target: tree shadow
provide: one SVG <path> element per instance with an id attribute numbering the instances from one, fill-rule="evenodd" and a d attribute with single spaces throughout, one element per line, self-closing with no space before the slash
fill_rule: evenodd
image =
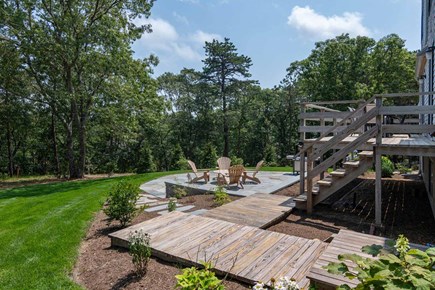
<path id="1" fill-rule="evenodd" d="M 59 182 L 47 184 L 38 184 L 20 187 L 10 189 L 6 189 L 0 193 L 0 200 L 5 199 L 9 199 L 19 197 L 34 197 L 55 194 L 71 191 L 82 189 L 87 187 L 91 187 L 97 185 L 104 185 L 109 183 L 113 181 L 113 178 L 103 178 L 105 179 L 91 180 L 79 180 Z"/>

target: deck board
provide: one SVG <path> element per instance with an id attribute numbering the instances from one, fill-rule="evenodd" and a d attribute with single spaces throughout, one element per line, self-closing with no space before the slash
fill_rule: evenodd
<path id="1" fill-rule="evenodd" d="M 336 275 L 329 273 L 321 267 L 328 265 L 331 262 L 340 262 L 338 259 L 338 255 L 347 253 L 352 254 L 357 254 L 363 257 L 374 258 L 370 255 L 362 252 L 361 249 L 363 246 L 375 244 L 385 247 L 389 239 L 382 237 L 375 236 L 342 229 L 333 239 L 316 261 L 314 265 L 309 271 L 307 276 L 308 278 L 321 284 L 325 284 L 329 286 L 337 287 L 343 284 L 347 284 L 353 288 L 360 282 L 357 279 L 351 280 L 339 275 Z M 346 261 L 346 265 L 352 270 L 355 266 L 353 263 Z M 409 245 L 414 248 L 425 249 L 425 247 L 414 244 Z"/>
<path id="2" fill-rule="evenodd" d="M 259 193 L 238 200 L 211 210 L 205 212 L 202 216 L 226 221 L 239 224 L 252 226 L 264 229 L 288 216 L 295 205 L 291 202 L 291 198 L 284 196 Z"/>
<path id="3" fill-rule="evenodd" d="M 211 262 L 215 270 L 220 274 L 227 274 L 237 280 L 252 284 L 260 280 L 264 281 L 286 274 L 298 279 L 300 287 L 307 287 L 309 280 L 305 277 L 307 273 L 326 246 L 324 242 L 295 237 L 279 233 L 201 216 L 196 216 L 176 211 L 144 222 L 111 234 L 112 245 L 128 247 L 128 238 L 132 229 L 137 230 L 145 229 L 150 235 L 150 245 L 154 256 L 167 260 L 188 265 L 198 265 L 199 261 L 204 260 Z"/>

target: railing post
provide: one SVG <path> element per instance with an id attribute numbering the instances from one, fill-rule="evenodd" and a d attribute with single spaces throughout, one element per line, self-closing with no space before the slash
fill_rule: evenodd
<path id="1" fill-rule="evenodd" d="M 382 176 L 381 154 L 379 146 L 382 144 L 382 116 L 380 112 L 382 105 L 382 97 L 378 96 L 376 99 L 376 111 L 377 109 L 376 122 L 377 130 L 375 152 L 375 168 L 376 172 L 375 189 L 375 222 L 378 227 L 382 225 Z"/>
<path id="2" fill-rule="evenodd" d="M 303 154 L 300 154 L 300 192 L 301 196 L 304 192 L 305 190 L 305 153 L 301 153 Z M 302 144 L 300 150 L 303 150 L 304 148 L 305 134 L 304 132 L 300 132 L 300 141 Z M 301 113 L 305 113 L 306 112 L 306 108 L 305 104 L 302 103 L 301 106 Z M 301 122 L 301 126 L 305 127 L 306 123 L 305 119 L 302 119 Z"/>
<path id="3" fill-rule="evenodd" d="M 312 152 L 312 148 L 310 148 L 307 152 L 307 203 L 306 201 L 307 209 L 307 214 L 311 214 L 312 213 L 313 205 L 312 191 L 313 187 L 313 177 L 310 177 L 309 174 L 312 171 L 313 167 Z"/>

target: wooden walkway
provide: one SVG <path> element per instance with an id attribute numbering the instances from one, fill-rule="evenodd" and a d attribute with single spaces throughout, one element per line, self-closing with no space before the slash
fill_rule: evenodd
<path id="1" fill-rule="evenodd" d="M 205 212 L 202 216 L 205 217 L 209 217 L 234 223 L 256 227 L 264 229 L 282 220 L 288 216 L 294 207 L 294 203 L 291 198 L 284 196 L 259 193 L 255 194 Z"/>
<path id="2" fill-rule="evenodd" d="M 390 239 L 356 232 L 342 229 L 333 239 L 315 263 L 307 275 L 308 278 L 318 283 L 321 289 L 328 289 L 328 287 L 334 289 L 342 284 L 346 284 L 353 288 L 360 282 L 357 279 L 351 280 L 342 276 L 329 273 L 321 267 L 328 265 L 331 262 L 340 262 L 338 259 L 338 255 L 347 253 L 352 254 L 357 254 L 363 257 L 370 258 L 374 258 L 370 255 L 362 252 L 361 249 L 363 246 L 375 244 L 385 247 Z M 410 244 L 411 248 L 418 248 L 422 250 L 427 249 L 423 246 L 414 244 Z M 346 262 L 346 265 L 352 270 L 356 265 L 350 262 Z"/>
<path id="3" fill-rule="evenodd" d="M 149 233 L 151 238 L 151 246 L 153 255 L 162 259 L 187 265 L 197 265 L 201 261 L 210 261 L 218 274 L 227 274 L 233 278 L 243 282 L 252 284 L 258 281 L 267 281 L 273 277 L 287 276 L 298 281 L 300 287 L 307 287 L 309 283 L 306 274 L 327 245 L 323 242 L 318 240 L 312 240 L 296 237 L 220 220 L 178 212 L 173 212 L 110 234 L 112 246 L 128 247 L 128 237 L 130 233 L 139 230 Z"/>

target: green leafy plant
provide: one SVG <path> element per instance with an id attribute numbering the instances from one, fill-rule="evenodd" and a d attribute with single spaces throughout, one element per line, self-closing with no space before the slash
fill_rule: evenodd
<path id="1" fill-rule="evenodd" d="M 170 212 L 175 211 L 177 207 L 176 202 L 176 198 L 170 198 L 167 206 L 168 207 L 168 211 Z"/>
<path id="2" fill-rule="evenodd" d="M 350 270 L 344 262 L 334 263 L 330 263 L 324 267 L 330 273 L 343 275 L 350 279 L 357 278 L 360 282 L 355 289 L 420 289 L 424 290 L 435 289 L 435 248 L 429 248 L 424 252 L 417 249 L 410 249 L 408 239 L 401 234 L 392 249 L 383 247 L 379 245 L 366 246 L 362 248 L 363 253 L 368 253 L 375 257 L 379 255 L 378 259 L 365 258 L 355 254 L 345 254 L 337 256 L 340 261 L 349 261 L 354 263 L 356 267 Z M 344 284 L 337 289 L 350 289 L 349 285 Z"/>
<path id="3" fill-rule="evenodd" d="M 174 193 L 174 195 L 176 199 L 180 199 L 185 196 L 187 195 L 187 190 L 185 188 L 179 187 L 174 187 L 173 191 Z"/>
<path id="4" fill-rule="evenodd" d="M 215 188 L 213 202 L 214 200 L 215 205 L 220 206 L 227 203 L 231 202 L 231 199 L 222 186 L 219 186 Z"/>
<path id="5" fill-rule="evenodd" d="M 386 156 L 382 156 L 381 159 L 381 167 L 382 177 L 390 177 L 393 175 L 394 169 L 394 165 L 391 160 L 387 157 Z"/>
<path id="6" fill-rule="evenodd" d="M 409 168 L 405 166 L 400 163 L 396 163 L 395 166 L 398 171 L 402 174 L 410 173 L 412 171 L 411 168 Z"/>
<path id="7" fill-rule="evenodd" d="M 203 262 L 204 269 L 197 269 L 196 267 L 186 268 L 182 270 L 182 274 L 176 276 L 177 282 L 174 288 L 185 290 L 223 290 L 226 288 L 222 285 L 222 281 L 216 277 L 214 272 L 210 271 L 212 267 L 210 263 Z"/>
<path id="8" fill-rule="evenodd" d="M 243 159 L 236 156 L 232 156 L 230 157 L 231 159 L 231 165 L 243 165 Z"/>
<path id="9" fill-rule="evenodd" d="M 255 290 L 298 290 L 300 289 L 297 283 L 293 280 L 287 277 L 282 277 L 277 280 L 273 278 L 268 282 L 266 283 L 258 282 L 254 285 L 252 289 Z"/>
<path id="10" fill-rule="evenodd" d="M 139 198 L 139 191 L 137 187 L 130 183 L 124 181 L 120 181 L 112 187 L 109 192 L 107 200 L 106 199 L 107 206 L 104 210 L 104 212 L 109 218 L 108 222 L 109 224 L 114 220 L 118 220 L 121 224 L 122 227 L 126 226 L 135 216 L 139 210 L 136 207 L 136 203 Z"/>
<path id="11" fill-rule="evenodd" d="M 132 257 L 132 261 L 135 267 L 138 276 L 142 276 L 146 275 L 148 263 L 151 255 L 150 241 L 150 237 L 148 233 L 144 233 L 140 230 L 133 233 L 130 233 L 129 238 L 129 253 Z"/>

